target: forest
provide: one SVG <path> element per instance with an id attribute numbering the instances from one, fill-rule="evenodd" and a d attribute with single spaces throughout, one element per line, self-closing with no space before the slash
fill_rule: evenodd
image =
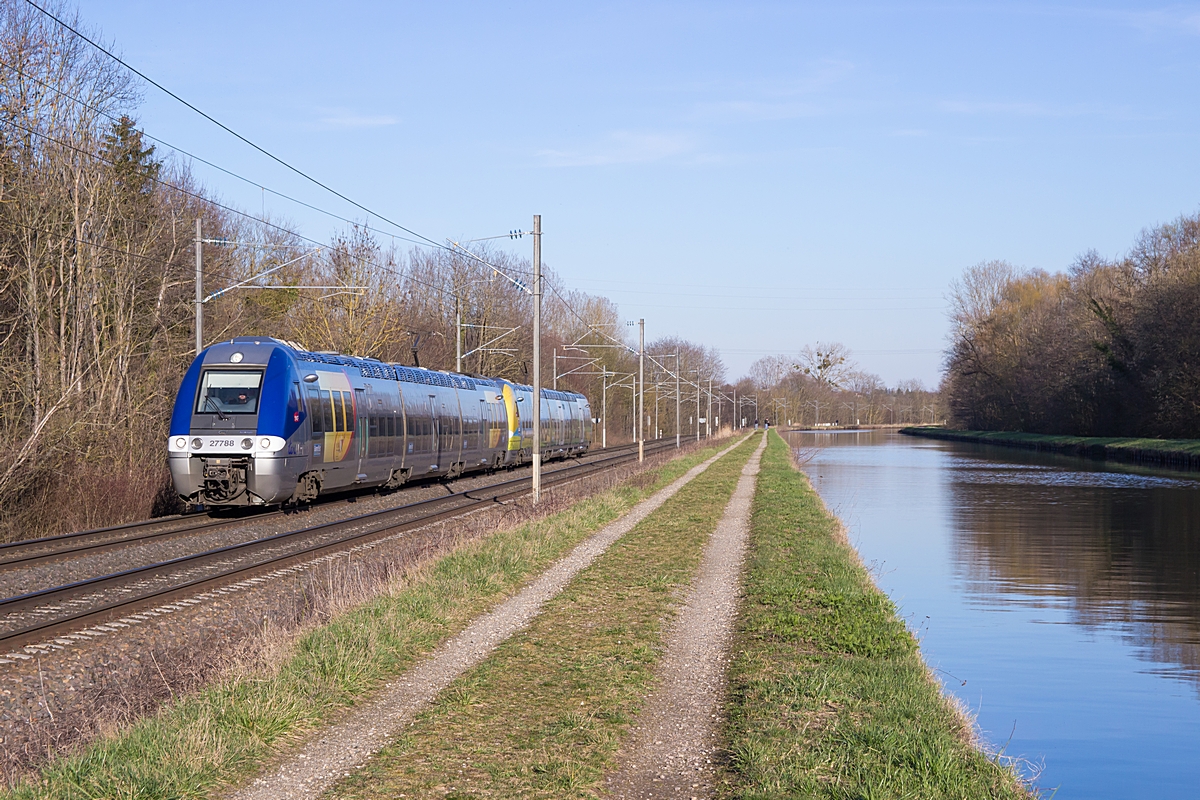
<path id="1" fill-rule="evenodd" d="M 943 392 L 952 425 L 964 429 L 1017 431 L 1088 436 L 1135 436 L 1190 439 L 1200 437 L 1200 243 L 1200 215 L 1192 215 L 1142 231 L 1124 256 L 1108 259 L 1091 250 L 1078 258 L 1064 273 L 1051 274 L 1041 270 L 1020 270 L 1005 261 L 989 261 L 969 268 L 952 287 L 952 340 L 946 359 Z"/>

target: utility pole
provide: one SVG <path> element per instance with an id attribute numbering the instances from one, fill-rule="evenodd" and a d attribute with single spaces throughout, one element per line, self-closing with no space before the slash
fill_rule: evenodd
<path id="1" fill-rule="evenodd" d="M 711 377 L 708 381 L 708 397 L 706 423 L 706 438 L 711 438 L 712 420 L 712 381 Z"/>
<path id="2" fill-rule="evenodd" d="M 540 501 L 541 477 L 541 422 L 540 417 L 541 369 L 541 305 L 542 295 L 541 272 L 541 215 L 534 215 L 533 220 L 533 289 L 534 298 L 533 321 L 534 328 L 533 349 L 533 388 L 532 409 L 533 447 L 532 483 L 533 501 L 535 505 Z"/>
<path id="3" fill-rule="evenodd" d="M 654 439 L 658 440 L 660 437 L 659 418 L 658 414 L 659 410 L 659 385 L 658 372 L 653 372 L 655 381 L 654 392 L 655 403 L 654 424 Z"/>
<path id="4" fill-rule="evenodd" d="M 676 365 L 675 374 L 675 391 L 677 403 L 676 404 L 676 413 L 675 417 L 676 425 L 676 445 L 679 450 L 681 446 L 680 425 L 681 402 L 680 387 L 680 372 L 679 353 L 675 354 Z"/>
<path id="5" fill-rule="evenodd" d="M 606 410 L 607 406 L 606 400 L 607 392 L 607 376 L 608 372 L 606 367 L 602 367 L 602 449 L 606 449 L 607 419 L 607 414 Z"/>
<path id="6" fill-rule="evenodd" d="M 557 379 L 558 375 L 557 370 L 557 358 L 558 360 L 557 347 L 553 351 L 553 367 L 552 388 L 557 391 Z"/>
<path id="7" fill-rule="evenodd" d="M 456 372 L 462 374 L 462 334 L 461 311 L 461 301 L 457 294 L 455 295 L 456 307 Z"/>
<path id="8" fill-rule="evenodd" d="M 195 347 L 196 355 L 199 356 L 203 348 L 202 344 L 203 338 L 203 290 L 202 286 L 203 280 L 202 255 L 202 222 L 199 216 L 195 219 Z"/>
<path id="9" fill-rule="evenodd" d="M 637 402 L 638 414 L 637 436 L 638 440 L 638 462 L 644 461 L 644 365 L 645 350 L 644 318 L 639 320 L 639 376 L 638 381 L 639 385 Z"/>
<path id="10" fill-rule="evenodd" d="M 696 439 L 699 443 L 701 439 L 700 432 L 700 402 L 701 390 L 699 372 L 697 370 L 696 397 Z"/>
<path id="11" fill-rule="evenodd" d="M 737 401 L 736 385 L 733 389 L 733 419 L 731 429 L 735 434 L 738 429 L 739 417 L 739 409 Z"/>

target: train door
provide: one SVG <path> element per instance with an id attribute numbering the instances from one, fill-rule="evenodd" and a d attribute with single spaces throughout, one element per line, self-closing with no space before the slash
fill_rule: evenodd
<path id="1" fill-rule="evenodd" d="M 492 454 L 488 448 L 487 440 L 492 430 L 491 409 L 487 407 L 487 397 L 479 397 L 479 420 L 475 422 L 475 457 L 480 463 L 484 463 Z"/>
<path id="2" fill-rule="evenodd" d="M 397 383 L 395 400 L 398 406 L 393 412 L 395 416 L 396 451 L 399 455 L 399 464 L 401 468 L 410 467 L 411 460 L 408 454 L 412 451 L 409 449 L 410 433 L 407 419 L 408 413 L 407 405 L 402 388 Z"/>
<path id="3" fill-rule="evenodd" d="M 441 463 L 442 421 L 439 414 L 437 398 L 436 394 L 429 394 L 429 419 L 431 427 L 430 434 L 430 444 L 432 464 L 433 468 L 439 468 Z"/>
<path id="4" fill-rule="evenodd" d="M 439 404 L 439 458 L 445 457 L 446 463 L 442 464 L 439 460 L 439 467 L 449 468 L 454 460 L 455 441 L 453 420 L 445 402 L 441 400 Z"/>
<path id="5" fill-rule="evenodd" d="M 370 398 L 363 388 L 354 388 L 354 407 L 356 411 L 356 423 L 355 438 L 357 442 L 357 465 L 356 479 L 361 480 L 367 477 L 367 463 L 369 456 L 369 444 L 368 434 L 371 411 L 370 404 Z"/>

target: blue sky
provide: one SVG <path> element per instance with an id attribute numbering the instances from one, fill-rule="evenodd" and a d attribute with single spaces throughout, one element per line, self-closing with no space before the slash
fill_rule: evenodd
<path id="1" fill-rule="evenodd" d="M 674 333 L 719 348 L 733 377 L 761 355 L 790 352 L 819 339 L 846 343 L 861 364 L 890 383 L 913 376 L 936 385 L 945 341 L 947 285 L 969 265 L 994 257 L 1057 272 L 1088 248 L 1119 256 L 1142 228 L 1199 210 L 1200 4 L 848 3 L 362 3 L 80 0 L 79 10 L 132 64 L 243 134 L 373 209 L 434 239 L 483 237 L 530 225 L 532 213 L 543 214 L 545 259 L 571 286 L 614 298 L 626 318 L 646 317 L 648 338 Z M 146 131 L 265 184 L 354 219 L 365 215 L 290 174 L 151 88 L 139 115 Z M 252 211 L 263 207 L 260 192 L 198 166 L 197 174 L 222 197 Z M 292 220 L 313 238 L 328 238 L 335 223 L 267 196 L 267 212 Z M 528 256 L 529 238 L 511 245 Z"/>

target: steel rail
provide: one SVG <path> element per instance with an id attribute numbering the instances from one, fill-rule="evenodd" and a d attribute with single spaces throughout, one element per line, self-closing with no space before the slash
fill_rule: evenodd
<path id="1" fill-rule="evenodd" d="M 0 643 L 10 648 L 37 641 L 44 641 L 86 624 L 98 624 L 134 613 L 140 608 L 169 602 L 172 598 L 204 588 L 244 580 L 259 572 L 276 570 L 292 563 L 301 563 L 355 544 L 420 527 L 530 492 L 531 476 L 524 476 L 488 486 L 430 499 L 237 544 L 0 600 L 0 612 L 19 613 L 44 607 L 47 603 L 65 602 L 86 592 L 101 591 L 128 583 L 130 578 L 162 576 L 182 567 L 198 567 L 241 552 L 250 555 L 273 544 L 339 528 L 358 528 L 365 522 L 379 518 L 384 524 L 331 541 L 312 544 L 299 550 L 232 567 L 217 573 L 123 597 L 109 603 L 0 633 Z M 636 459 L 636 452 L 630 448 L 628 452 L 589 462 L 577 463 L 546 474 L 546 484 L 551 485 L 573 481 Z M 412 519 L 390 523 L 386 518 L 406 515 L 416 513 Z M 654 452 L 675 447 L 672 441 L 653 448 Z"/>
<path id="2" fill-rule="evenodd" d="M 12 567 L 25 567 L 36 563 L 70 558 L 133 545 L 161 538 L 187 535 L 227 526 L 265 521 L 289 514 L 292 510 L 274 509 L 218 518 L 207 514 L 177 515 L 70 533 L 0 544 L 0 570 Z M 351 490 L 319 499 L 321 504 L 342 499 L 354 492 Z M 141 529 L 180 522 L 184 525 L 138 534 Z M 413 488 L 430 485 L 435 481 L 412 482 L 404 488 Z M 129 531 L 130 535 L 114 538 L 103 538 L 122 531 Z M 635 445 L 623 445 L 609 450 L 619 452 Z M 373 487 L 360 492 L 376 490 L 380 487 Z M 196 518 L 190 524 L 188 517 Z M 474 473 L 465 477 L 478 477 Z"/>

